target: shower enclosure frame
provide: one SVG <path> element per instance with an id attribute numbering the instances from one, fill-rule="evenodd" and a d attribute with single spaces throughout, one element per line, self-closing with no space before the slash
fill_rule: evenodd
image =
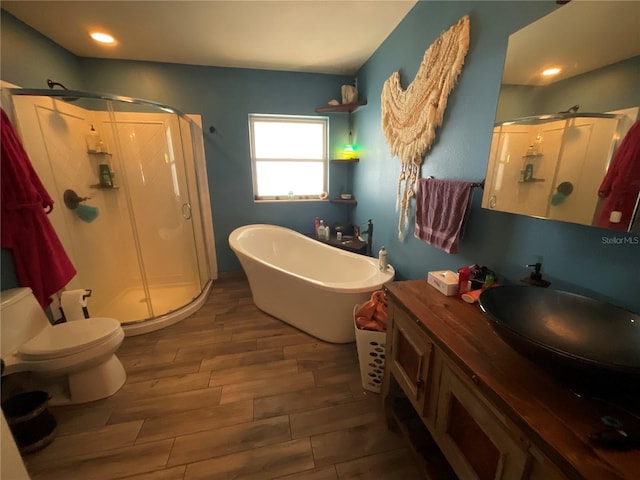
<path id="1" fill-rule="evenodd" d="M 196 265 L 199 294 L 189 302 L 167 312 L 147 318 L 123 322 L 122 326 L 128 336 L 147 333 L 170 325 L 180 321 L 197 311 L 206 301 L 213 282 L 217 277 L 217 269 L 213 225 L 207 177 L 202 128 L 200 124 L 189 116 L 172 107 L 148 100 L 116 95 L 69 90 L 58 90 L 6 88 L 10 96 L 13 118 L 17 118 L 15 97 L 46 97 L 58 100 L 84 99 L 105 102 L 106 111 L 91 111 L 96 114 L 108 113 L 112 134 L 116 135 L 118 126 L 115 116 L 114 106 L 120 104 L 131 104 L 153 109 L 159 113 L 171 114 L 177 125 L 177 132 L 181 143 L 174 149 L 179 149 L 183 164 L 183 180 L 186 184 L 189 209 L 189 215 L 194 201 L 198 201 L 199 225 L 190 223 Z M 142 263 L 142 250 L 136 234 L 137 227 L 135 215 L 130 211 L 128 215 L 135 242 L 136 256 L 140 264 L 140 274 L 143 279 L 146 275 Z M 125 162 L 126 158 L 118 139 L 116 149 L 121 162 Z M 127 209 L 133 209 L 130 193 L 127 187 L 125 193 Z M 190 148 L 191 178 L 187 170 L 186 148 Z M 148 293 L 149 285 L 145 278 L 143 286 L 146 301 L 151 305 Z M 186 142 L 183 130 L 185 126 L 189 129 L 188 136 L 190 142 Z M 203 277 L 200 272 L 203 264 L 207 267 Z M 125 177 L 125 186 L 129 186 Z M 198 259 L 199 254 L 205 257 Z M 118 111 L 120 115 L 127 113 Z M 59 200 L 58 205 L 64 205 Z"/>

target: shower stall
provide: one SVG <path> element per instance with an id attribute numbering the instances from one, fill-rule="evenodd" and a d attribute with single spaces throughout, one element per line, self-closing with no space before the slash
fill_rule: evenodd
<path id="1" fill-rule="evenodd" d="M 92 293 L 87 305 L 90 315 L 116 318 L 121 322 L 127 335 L 146 333 L 177 322 L 197 310 L 205 301 L 217 272 L 202 131 L 197 118 L 191 118 L 169 107 L 139 99 L 65 90 L 40 90 L 12 89 L 10 93 L 14 123 L 36 172 L 56 203 L 49 217 L 78 273 L 65 289 L 90 289 Z"/>

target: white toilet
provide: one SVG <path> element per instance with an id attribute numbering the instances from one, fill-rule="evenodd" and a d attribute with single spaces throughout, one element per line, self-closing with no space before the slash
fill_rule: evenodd
<path id="1" fill-rule="evenodd" d="M 1 348 L 0 355 L 5 364 L 3 376 L 28 371 L 34 380 L 36 388 L 47 391 L 51 396 L 50 404 L 75 404 L 88 402 L 114 395 L 126 381 L 126 373 L 115 353 L 124 339 L 124 332 L 119 322 L 111 318 L 92 318 L 52 325 L 29 288 L 17 288 L 0 292 L 0 326 Z"/>

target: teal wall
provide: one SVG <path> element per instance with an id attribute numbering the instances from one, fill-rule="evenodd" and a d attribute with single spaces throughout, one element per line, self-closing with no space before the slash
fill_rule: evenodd
<path id="1" fill-rule="evenodd" d="M 356 140 L 362 151 L 360 163 L 354 166 L 354 192 L 359 204 L 354 211 L 355 222 L 364 226 L 370 217 L 375 223 L 374 252 L 384 244 L 400 279 L 424 278 L 429 270 L 454 269 L 474 263 L 491 266 L 505 279 L 515 281 L 527 274 L 526 264 L 542 258 L 544 275 L 555 287 L 588 294 L 640 312 L 637 286 L 640 282 L 640 244 L 605 244 L 608 237 L 630 237 L 599 229 L 484 210 L 480 208 L 481 190 L 475 190 L 473 204 L 459 254 L 449 255 L 414 238 L 411 231 L 402 242 L 397 238 L 395 202 L 400 160 L 391 157 L 380 128 L 380 95 L 383 83 L 395 71 L 399 71 L 405 86 L 413 79 L 426 48 L 465 13 L 471 16 L 471 46 L 457 85 L 450 96 L 443 123 L 423 165 L 422 176 L 470 180 L 484 179 L 508 35 L 558 7 L 555 2 L 494 2 L 420 1 L 358 72 L 360 97 L 369 103 L 353 114 Z M 320 202 L 278 205 L 252 202 L 247 119 L 248 113 L 314 114 L 314 108 L 332 98 L 339 98 L 339 86 L 350 79 L 338 76 L 89 59 L 79 59 L 83 89 L 144 98 L 173 106 L 185 112 L 202 114 L 205 131 L 205 145 L 219 264 L 222 271 L 240 267 L 227 245 L 227 235 L 237 225 L 258 222 L 280 224 L 306 233 L 317 214 L 331 221 L 340 220 L 347 214 L 344 207 Z M 3 79 L 31 87 L 40 87 L 37 69 L 26 57 L 8 62 L 2 57 Z M 346 115 L 331 115 L 333 144 L 342 142 L 346 128 Z M 34 31 L 21 31 L 24 43 L 33 44 Z M 31 72 L 24 82 L 16 80 L 25 68 Z M 207 132 L 209 125 L 217 129 L 213 135 Z M 3 46 L 6 15 L 3 11 Z"/>
<path id="2" fill-rule="evenodd" d="M 640 105 L 640 55 L 636 57 L 610 65 L 594 71 L 555 83 L 546 88 L 539 101 L 539 110 L 552 112 L 564 110 L 576 104 L 580 105 L 580 112 L 599 112 L 615 110 Z M 597 89 L 592 88 L 597 84 Z"/>
<path id="3" fill-rule="evenodd" d="M 640 55 L 581 75 L 554 83 L 545 87 L 534 87 L 514 85 L 502 85 L 500 93 L 496 116 L 496 123 L 534 115 L 551 114 L 566 110 L 576 104 L 580 106 L 579 112 L 606 112 L 640 105 Z"/>
<path id="4" fill-rule="evenodd" d="M 0 30 L 1 34 L 0 51 L 2 80 L 18 85 L 24 88 L 47 88 L 46 82 L 48 78 L 61 83 L 69 89 L 82 90 L 84 86 L 81 62 L 79 58 L 50 40 L 46 37 L 42 36 L 7 12 L 2 9 L 0 17 Z"/>

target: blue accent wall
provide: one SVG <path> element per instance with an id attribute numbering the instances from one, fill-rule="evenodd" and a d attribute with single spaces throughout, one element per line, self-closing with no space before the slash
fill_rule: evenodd
<path id="1" fill-rule="evenodd" d="M 544 87 L 537 87 L 513 85 L 502 85 L 499 98 L 496 116 L 496 123 L 534 115 L 551 114 L 566 110 L 573 105 L 580 105 L 579 112 L 606 112 L 640 105 L 640 55 L 581 75 L 556 82 Z"/>
<path id="2" fill-rule="evenodd" d="M 422 176 L 476 181 L 484 179 L 508 38 L 510 34 L 558 7 L 554 2 L 438 2 L 420 1 L 358 72 L 360 92 L 369 103 L 355 114 L 358 143 L 364 151 L 355 178 L 355 194 L 359 201 L 355 214 L 356 221 L 363 224 L 370 217 L 375 223 L 374 252 L 384 245 L 400 279 L 425 278 L 429 270 L 454 269 L 476 263 L 494 268 L 503 280 L 518 282 L 530 272 L 524 265 L 543 260 L 543 277 L 552 282 L 552 287 L 589 295 L 640 312 L 640 299 L 637 293 L 640 282 L 640 243 L 638 237 L 595 228 L 486 210 L 480 207 L 482 190 L 474 190 L 472 207 L 458 254 L 450 255 L 415 238 L 411 228 L 402 242 L 397 235 L 398 214 L 395 210 L 397 182 L 400 171 L 400 160 L 391 157 L 381 129 L 380 97 L 384 81 L 397 70 L 405 87 L 413 80 L 425 51 L 438 36 L 465 15 L 470 14 L 471 34 L 470 48 L 461 74 L 449 98 L 443 124 L 437 131 L 437 137 L 422 166 Z M 608 243 L 613 236 L 624 243 Z"/>
<path id="3" fill-rule="evenodd" d="M 414 238 L 411 229 L 403 241 L 398 240 L 395 204 L 400 161 L 391 157 L 380 126 L 380 95 L 383 83 L 395 71 L 399 71 L 405 87 L 415 75 L 425 50 L 442 33 L 467 13 L 471 19 L 471 44 L 459 81 L 449 98 L 443 124 L 437 131 L 437 137 L 423 164 L 422 176 L 469 180 L 484 179 L 508 35 L 557 8 L 555 1 L 507 2 L 420 1 L 358 72 L 360 97 L 369 103 L 353 114 L 355 141 L 360 146 L 362 160 L 353 167 L 355 196 L 359 202 L 353 213 L 356 223 L 364 226 L 370 217 L 375 224 L 374 252 L 384 245 L 400 279 L 425 278 L 429 270 L 453 269 L 476 263 L 494 268 L 504 280 L 517 281 L 528 274 L 525 264 L 543 260 L 543 276 L 552 282 L 552 287 L 584 293 L 640 312 L 640 244 L 608 242 L 610 238 L 635 239 L 639 238 L 589 227 L 489 211 L 480 208 L 482 191 L 477 189 L 459 254 L 449 255 Z M 91 59 L 79 59 L 80 79 L 66 79 L 64 71 L 77 72 L 74 66 L 50 74 L 36 59 L 48 55 L 44 45 L 36 57 L 5 57 L 5 11 L 2 15 L 3 79 L 31 87 L 42 87 L 40 78 L 59 75 L 55 80 L 72 83 L 69 87 L 148 99 L 202 115 L 205 134 L 205 146 L 219 266 L 222 271 L 240 268 L 228 246 L 227 235 L 238 225 L 262 222 L 285 226 L 308 233 L 316 215 L 333 222 L 347 217 L 347 207 L 321 202 L 285 204 L 255 204 L 252 199 L 247 116 L 250 112 L 314 115 L 314 108 L 340 96 L 340 86 L 352 79 L 340 76 Z M 346 139 L 346 114 L 331 114 L 332 151 Z M 49 41 L 27 27 L 8 25 L 16 30 L 12 43 L 34 45 Z M 68 52 L 59 49 L 60 62 L 67 64 Z M 214 126 L 217 132 L 209 134 L 208 126 Z M 343 180 L 333 180 L 332 189 Z"/>

